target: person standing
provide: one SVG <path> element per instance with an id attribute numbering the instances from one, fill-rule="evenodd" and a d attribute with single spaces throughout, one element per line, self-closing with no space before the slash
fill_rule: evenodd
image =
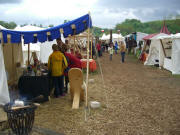
<path id="1" fill-rule="evenodd" d="M 132 46 L 133 46 L 133 42 L 132 37 L 129 37 L 128 44 L 128 54 L 131 54 Z"/>
<path id="2" fill-rule="evenodd" d="M 100 41 L 99 41 L 96 46 L 98 53 L 99 58 L 101 55 L 101 46 Z"/>
<path id="3" fill-rule="evenodd" d="M 115 42 L 115 52 L 117 55 L 118 45 L 117 41 L 115 41 Z"/>
<path id="4" fill-rule="evenodd" d="M 123 41 L 121 41 L 121 44 L 120 49 L 122 62 L 123 64 L 125 61 L 125 57 L 126 47 Z"/>
<path id="5" fill-rule="evenodd" d="M 109 51 L 110 55 L 110 61 L 112 61 L 113 51 L 113 43 L 110 43 Z"/>
<path id="6" fill-rule="evenodd" d="M 67 61 L 64 55 L 59 50 L 59 49 L 58 45 L 54 44 L 52 45 L 53 53 L 49 56 L 48 63 L 48 70 L 50 71 L 52 79 L 53 79 L 53 84 L 55 88 L 54 93 L 54 95 L 57 99 L 59 96 L 63 96 L 64 80 L 64 69 L 66 69 L 68 65 L 67 62 Z"/>
<path id="7" fill-rule="evenodd" d="M 68 75 L 68 71 L 72 68 L 77 68 L 82 69 L 81 63 L 80 59 L 79 59 L 75 56 L 72 54 L 67 52 L 68 48 L 68 44 L 64 44 L 66 45 L 62 45 L 61 51 L 65 56 L 67 60 L 68 64 L 68 68 L 66 69 L 64 73 L 65 79 L 65 91 L 63 92 L 67 93 L 69 80 Z"/>

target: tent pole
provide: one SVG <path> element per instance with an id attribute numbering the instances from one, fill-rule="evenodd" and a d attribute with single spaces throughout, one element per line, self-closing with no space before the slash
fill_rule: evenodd
<path id="1" fill-rule="evenodd" d="M 87 67 L 86 80 L 86 108 L 88 108 L 88 85 L 89 71 L 89 50 L 90 36 L 90 30 L 89 26 L 90 22 L 90 12 L 87 14 L 89 14 L 89 18 L 88 31 L 88 39 L 87 52 Z"/>
<path id="2" fill-rule="evenodd" d="M 28 67 L 30 64 L 30 42 L 28 45 Z"/>
<path id="3" fill-rule="evenodd" d="M 4 44 L 3 35 L 0 27 L 0 34 L 1 44 L 3 45 Z"/>
<path id="4" fill-rule="evenodd" d="M 93 48 L 93 38 L 92 36 L 91 43 L 91 59 L 93 59 L 92 52 L 92 48 L 93 50 L 92 46 Z"/>
<path id="5" fill-rule="evenodd" d="M 75 38 L 76 31 L 76 27 L 75 24 L 72 24 L 71 27 L 73 29 L 73 33 L 74 43 L 73 49 L 74 49 L 73 53 L 75 56 L 75 40 L 76 36 Z"/>
<path id="6" fill-rule="evenodd" d="M 73 37 L 74 37 L 74 46 L 73 47 L 74 51 L 73 52 L 75 56 L 75 33 Z"/>
<path id="7" fill-rule="evenodd" d="M 14 44 L 12 44 L 12 72 L 14 69 L 15 64 L 14 61 Z M 15 72 L 13 72 L 13 83 L 15 80 Z"/>
<path id="8" fill-rule="evenodd" d="M 164 56 L 166 57 L 166 54 L 165 49 L 162 42 L 162 39 L 160 39 L 161 45 L 163 49 Z"/>

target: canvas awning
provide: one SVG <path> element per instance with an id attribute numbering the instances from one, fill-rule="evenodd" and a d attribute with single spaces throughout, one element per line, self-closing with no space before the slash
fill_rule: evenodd
<path id="1" fill-rule="evenodd" d="M 154 33 L 156 34 L 150 34 L 144 37 L 143 40 L 149 40 L 153 37 L 157 35 L 159 33 Z"/>
<path id="2" fill-rule="evenodd" d="M 46 29 L 37 31 L 20 31 L 8 30 L 2 29 L 1 31 L 3 35 L 3 42 L 6 43 L 8 42 L 8 35 L 10 35 L 11 39 L 11 43 L 20 43 L 21 41 L 21 37 L 25 38 L 24 39 L 24 43 L 26 44 L 33 43 L 37 43 L 38 41 L 42 43 L 46 41 L 51 41 L 60 37 L 61 37 L 61 33 L 63 34 L 65 38 L 69 36 L 70 35 L 78 34 L 84 31 L 88 28 L 90 28 L 92 27 L 92 23 L 91 18 L 89 15 L 90 14 L 87 14 L 83 16 L 74 20 L 68 22 L 61 25 L 60 25 Z M 71 26 L 73 25 L 75 26 L 75 30 L 74 32 L 74 28 Z"/>

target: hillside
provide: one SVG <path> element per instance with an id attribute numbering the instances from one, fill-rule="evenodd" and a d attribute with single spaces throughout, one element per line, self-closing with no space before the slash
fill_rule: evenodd
<path id="1" fill-rule="evenodd" d="M 114 33 L 117 33 L 117 30 L 121 30 L 122 35 L 126 35 L 133 32 L 137 31 L 151 34 L 152 33 L 156 33 L 160 32 L 161 28 L 163 24 L 163 21 L 155 21 L 142 23 L 140 20 L 132 19 L 127 19 L 123 22 L 118 24 L 117 23 L 114 29 L 113 30 Z M 175 19 L 177 20 L 166 20 L 166 24 L 168 28 L 169 31 L 174 34 L 175 33 L 180 32 L 180 19 Z M 102 28 L 94 27 L 93 31 L 94 31 L 95 36 L 102 36 L 102 31 L 101 33 Z M 110 32 L 109 31 L 108 29 L 104 29 L 104 30 L 106 34 Z"/>

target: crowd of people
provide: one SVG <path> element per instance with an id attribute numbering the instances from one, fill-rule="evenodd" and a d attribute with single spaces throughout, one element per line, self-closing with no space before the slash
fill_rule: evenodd
<path id="1" fill-rule="evenodd" d="M 99 41 L 96 45 L 96 48 L 98 53 L 98 57 L 101 57 L 103 54 L 103 52 L 109 52 L 109 57 L 110 61 L 112 61 L 114 52 L 116 53 L 114 54 L 118 54 L 118 50 L 119 50 L 121 55 L 121 60 L 123 64 L 125 61 L 126 46 L 124 41 L 120 41 L 119 44 L 116 40 L 115 43 L 111 42 L 108 44 L 108 43 L 103 41 Z"/>
<path id="2" fill-rule="evenodd" d="M 54 96 L 57 98 L 61 97 L 59 96 L 64 96 L 67 92 L 68 88 L 68 84 L 69 80 L 68 76 L 68 72 L 70 68 L 80 68 L 81 70 L 81 63 L 80 59 L 82 58 L 81 54 L 77 51 L 75 53 L 73 49 L 70 49 L 70 52 L 68 52 L 69 48 L 68 47 L 68 41 L 67 41 L 64 43 L 62 42 L 60 38 L 59 38 L 55 41 L 57 41 L 57 44 L 53 44 L 52 47 L 53 52 L 52 53 L 49 57 L 48 62 L 48 67 L 49 73 L 53 81 L 53 85 L 55 89 L 54 92 Z M 65 87 L 64 84 L 64 79 L 65 81 Z"/>
<path id="3" fill-rule="evenodd" d="M 127 37 L 126 39 L 125 37 L 126 47 L 128 50 L 128 54 L 132 53 L 130 52 L 135 53 L 134 50 L 135 47 L 137 47 L 137 43 L 135 39 L 132 37 Z"/>
<path id="4" fill-rule="evenodd" d="M 61 40 L 61 38 L 59 38 L 55 41 L 57 41 L 57 44 L 53 44 L 52 47 L 53 52 L 52 53 L 49 57 L 48 62 L 48 66 L 49 74 L 51 77 L 53 81 L 53 85 L 55 89 L 54 92 L 54 96 L 57 98 L 61 97 L 59 96 L 63 96 L 67 93 L 69 80 L 68 75 L 68 71 L 72 68 L 78 68 L 82 69 L 81 62 L 82 57 L 80 52 L 77 49 L 75 52 L 73 48 L 69 48 L 68 41 L 67 39 L 64 44 Z M 90 50 L 92 50 L 92 57 L 96 56 L 96 49 L 97 51 L 97 55 L 98 57 L 102 57 L 104 52 L 109 53 L 109 58 L 112 62 L 114 51 L 116 56 L 119 52 L 121 55 L 121 62 L 124 63 L 125 61 L 126 47 L 130 45 L 129 43 L 126 43 L 126 46 L 124 41 L 117 42 L 117 40 L 115 43 L 111 42 L 109 44 L 105 42 L 99 41 L 98 41 L 96 45 L 96 47 L 93 43 L 91 47 L 90 45 Z M 128 52 L 129 54 L 129 49 Z"/>

